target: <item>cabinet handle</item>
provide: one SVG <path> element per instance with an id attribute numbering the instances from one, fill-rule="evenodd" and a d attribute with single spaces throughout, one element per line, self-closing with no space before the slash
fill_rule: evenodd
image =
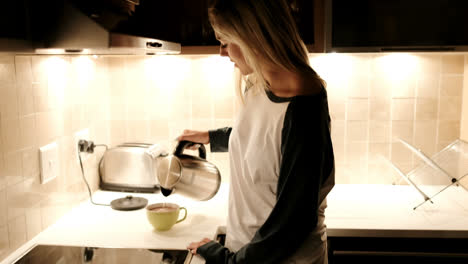
<path id="1" fill-rule="evenodd" d="M 156 42 L 147 42 L 146 45 L 147 48 L 158 48 L 163 46 L 162 43 Z"/>

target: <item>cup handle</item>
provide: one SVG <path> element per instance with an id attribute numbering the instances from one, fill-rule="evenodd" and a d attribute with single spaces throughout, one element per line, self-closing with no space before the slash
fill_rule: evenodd
<path id="1" fill-rule="evenodd" d="M 185 212 L 184 217 L 181 219 L 177 220 L 176 224 L 177 223 L 181 222 L 185 220 L 187 216 L 187 209 L 184 207 L 180 207 L 179 209 L 179 213 L 180 215 L 180 210 L 184 210 Z"/>

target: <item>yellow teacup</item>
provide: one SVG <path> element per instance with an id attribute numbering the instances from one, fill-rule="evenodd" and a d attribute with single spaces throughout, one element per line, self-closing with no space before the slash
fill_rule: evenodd
<path id="1" fill-rule="evenodd" d="M 161 231 L 165 231 L 171 229 L 174 224 L 181 222 L 186 219 L 187 215 L 187 209 L 176 204 L 170 203 L 158 203 L 152 204 L 147 206 L 146 209 L 147 217 L 149 221 L 156 230 Z M 181 209 L 185 211 L 184 217 L 178 220 Z"/>

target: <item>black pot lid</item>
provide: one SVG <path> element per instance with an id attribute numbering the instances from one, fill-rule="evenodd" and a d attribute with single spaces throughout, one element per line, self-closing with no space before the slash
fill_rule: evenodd
<path id="1" fill-rule="evenodd" d="M 111 202 L 111 207 L 115 210 L 128 211 L 133 210 L 137 210 L 143 208 L 148 204 L 148 200 L 144 198 L 138 197 L 134 197 L 130 195 L 123 198 L 116 199 Z"/>

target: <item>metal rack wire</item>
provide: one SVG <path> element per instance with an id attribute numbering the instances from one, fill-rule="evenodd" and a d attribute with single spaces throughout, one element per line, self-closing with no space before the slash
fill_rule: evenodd
<path id="1" fill-rule="evenodd" d="M 423 197 L 425 200 L 413 208 L 414 210 L 428 201 L 433 203 L 432 199 L 439 194 L 451 186 L 455 185 L 463 187 L 468 192 L 468 143 L 462 140 L 458 139 L 447 146 L 442 150 L 431 157 L 428 157 L 424 152 L 405 141 L 401 139 L 398 140 L 409 149 L 419 158 L 424 162 L 407 174 L 403 172 L 394 164 L 390 162 L 391 165 L 406 182 L 414 187 Z M 424 182 L 430 182 L 431 180 L 435 180 L 445 185 L 442 189 L 432 194 L 427 194 L 427 192 L 422 189 Z"/>

